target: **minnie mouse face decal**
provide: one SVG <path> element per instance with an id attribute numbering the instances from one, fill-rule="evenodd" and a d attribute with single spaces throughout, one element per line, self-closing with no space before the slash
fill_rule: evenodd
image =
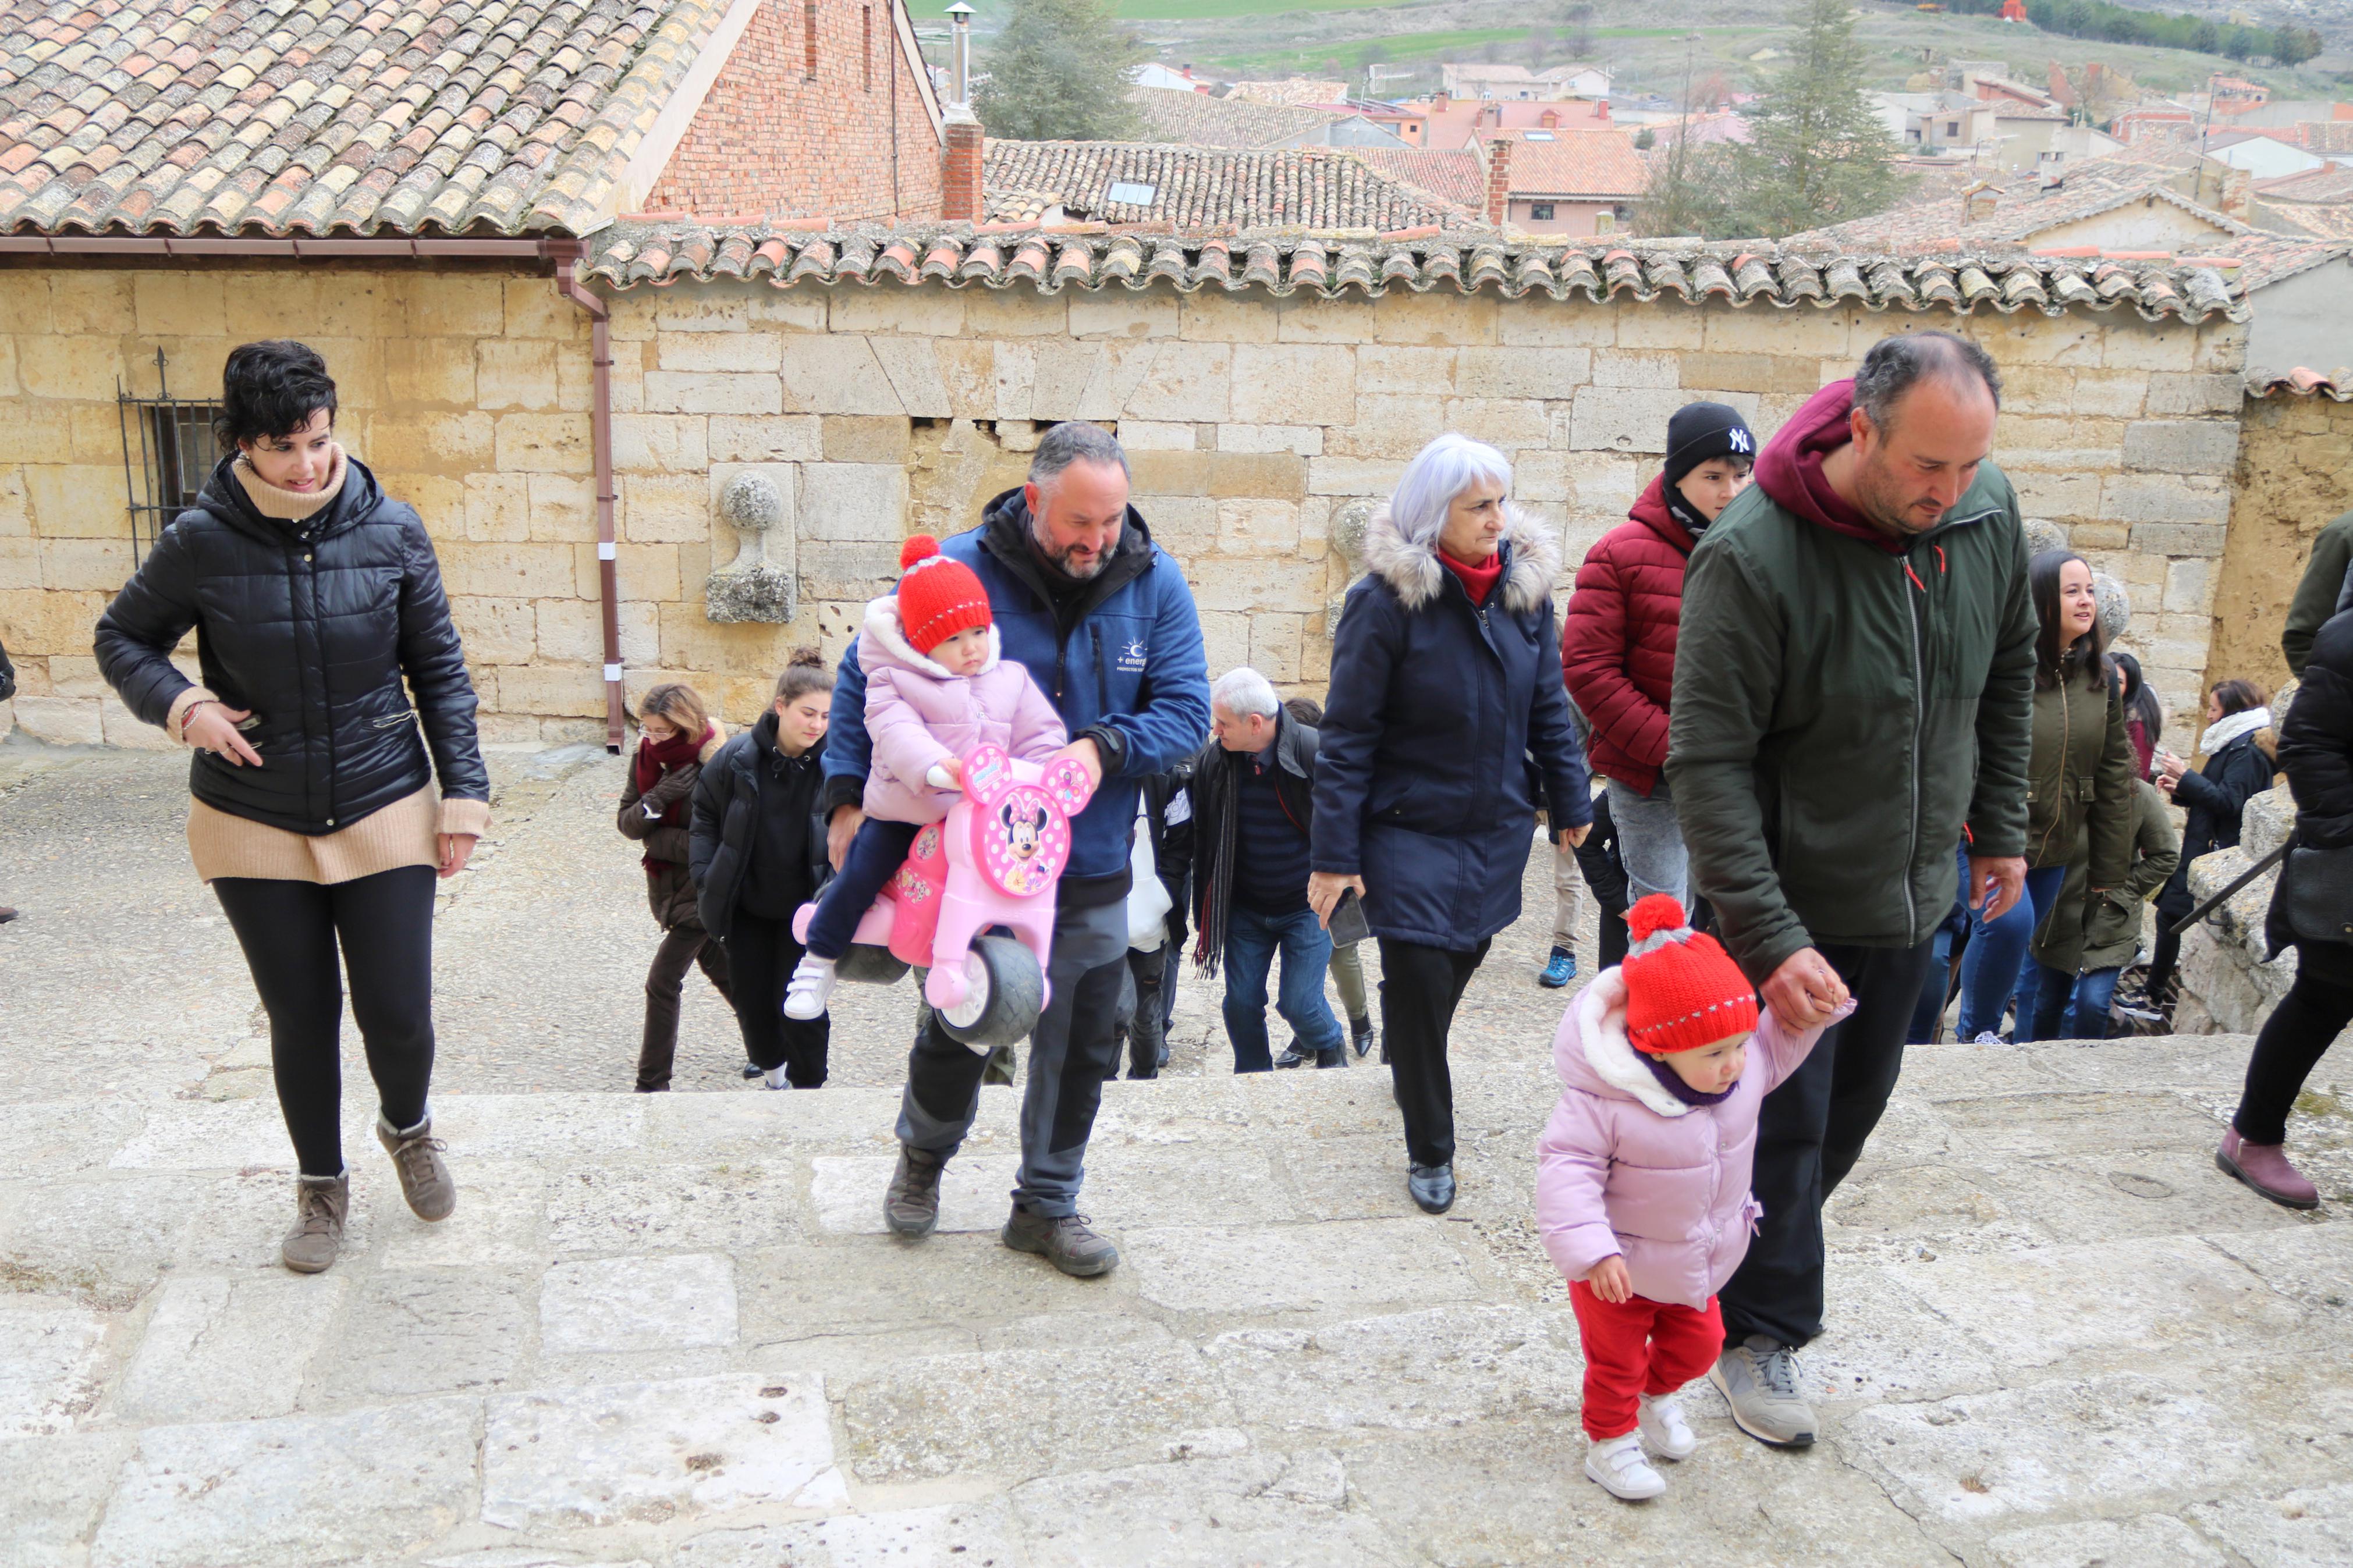
<path id="1" fill-rule="evenodd" d="M 983 746 L 965 759 L 965 796 L 973 810 L 969 817 L 973 858 L 993 887 L 1008 896 L 1029 899 L 1050 890 L 1067 861 L 1071 845 L 1070 816 L 1084 806 L 1092 790 L 1082 768 L 1068 759 L 1045 768 L 1035 784 L 1016 778 L 1017 766 L 996 746 Z"/>

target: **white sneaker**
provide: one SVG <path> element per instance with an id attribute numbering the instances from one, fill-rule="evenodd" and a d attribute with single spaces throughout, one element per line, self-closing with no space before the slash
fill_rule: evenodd
<path id="1" fill-rule="evenodd" d="M 1674 1394 L 1653 1399 L 1646 1394 L 1641 1398 L 1638 1415 L 1638 1430 L 1650 1451 L 1667 1460 L 1683 1460 L 1696 1450 L 1697 1443 Z"/>
<path id="2" fill-rule="evenodd" d="M 783 1007 L 784 1016 L 801 1021 L 813 1020 L 824 1015 L 836 983 L 836 965 L 834 961 L 823 960 L 805 953 L 790 979 Z"/>
<path id="3" fill-rule="evenodd" d="M 1642 1451 L 1640 1429 L 1616 1438 L 1599 1441 L 1590 1440 L 1584 1468 L 1587 1477 L 1618 1498 L 1628 1500 L 1643 1500 L 1660 1496 L 1666 1488 L 1663 1479 L 1649 1463 Z"/>
<path id="4" fill-rule="evenodd" d="M 1998 1034 L 1990 1031 L 1981 1031 L 1971 1043 L 1979 1046 L 2004 1046 L 2010 1043 Z"/>

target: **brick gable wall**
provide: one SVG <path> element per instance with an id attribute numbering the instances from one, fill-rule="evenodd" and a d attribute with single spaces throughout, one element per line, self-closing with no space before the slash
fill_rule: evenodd
<path id="1" fill-rule="evenodd" d="M 924 110 L 915 76 L 897 46 L 890 0 L 764 0 L 647 201 L 649 208 L 703 216 L 759 214 L 846 218 L 938 215 L 941 191 L 941 143 Z M 897 131 L 894 182 L 892 98 L 895 82 Z M 810 74 L 810 15 L 816 15 L 814 77 Z"/>

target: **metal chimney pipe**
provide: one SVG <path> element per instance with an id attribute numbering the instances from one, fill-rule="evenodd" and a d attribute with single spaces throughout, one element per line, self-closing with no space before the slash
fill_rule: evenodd
<path id="1" fill-rule="evenodd" d="M 970 102 L 970 25 L 974 11 L 972 6 L 961 0 L 946 9 L 953 26 L 951 102 L 958 106 L 968 106 Z"/>

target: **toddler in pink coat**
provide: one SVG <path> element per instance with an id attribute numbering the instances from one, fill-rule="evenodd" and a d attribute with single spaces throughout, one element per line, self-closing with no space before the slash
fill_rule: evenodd
<path id="1" fill-rule="evenodd" d="M 1725 1336 L 1715 1294 L 1743 1259 L 1759 1207 L 1749 1190 L 1760 1102 L 1801 1064 L 1828 1025 L 1795 1033 L 1759 1005 L 1747 981 L 1714 937 L 1692 931 L 1677 900 L 1654 893 L 1627 911 L 1630 947 L 1622 966 L 1602 972 L 1573 1002 L 1557 1031 L 1554 1057 L 1565 1088 L 1540 1143 L 1536 1205 L 1543 1244 L 1568 1279 L 1587 1364 L 1582 1407 L 1587 1476 L 1622 1500 L 1654 1498 L 1665 1484 L 1644 1453 L 1682 1460 L 1697 1444 L 1674 1396 L 1716 1363 Z"/>
<path id="2" fill-rule="evenodd" d="M 783 1010 L 789 1018 L 815 1018 L 825 1011 L 836 979 L 835 963 L 848 949 L 859 921 L 905 858 L 919 827 L 944 818 L 961 785 L 961 758 L 986 742 L 1015 757 L 1041 763 L 1066 746 L 1066 731 L 1060 715 L 1020 663 L 1005 661 L 985 588 L 970 567 L 941 554 L 935 538 L 917 534 L 902 545 L 900 589 L 869 603 L 857 649 L 866 679 L 865 719 L 873 751 L 863 798 L 865 819 L 812 913 L 806 948 L 789 983 Z"/>

